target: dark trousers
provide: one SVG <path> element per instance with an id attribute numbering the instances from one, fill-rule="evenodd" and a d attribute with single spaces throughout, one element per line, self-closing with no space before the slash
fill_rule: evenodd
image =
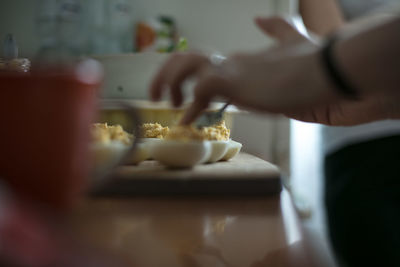
<path id="1" fill-rule="evenodd" d="M 352 145 L 325 157 L 325 200 L 330 239 L 335 253 L 341 266 L 374 266 L 378 267 L 391 266 L 400 267 L 400 136 L 394 136 Z"/>

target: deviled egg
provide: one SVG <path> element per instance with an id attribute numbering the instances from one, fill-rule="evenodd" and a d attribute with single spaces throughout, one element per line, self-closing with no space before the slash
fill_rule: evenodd
<path id="1" fill-rule="evenodd" d="M 169 127 L 164 127 L 160 124 L 158 123 L 144 123 L 140 128 L 140 133 L 142 138 L 147 139 L 163 139 L 169 132 Z"/>
<path id="2" fill-rule="evenodd" d="M 144 160 L 153 160 L 154 158 L 152 153 L 152 149 L 153 145 L 158 143 L 162 141 L 164 139 L 156 138 L 140 138 L 139 140 L 139 144 L 141 144 L 147 151 L 147 158 Z"/>
<path id="3" fill-rule="evenodd" d="M 211 151 L 211 146 L 210 142 L 204 140 L 200 132 L 196 129 L 190 126 L 176 126 L 171 129 L 164 139 L 159 142 L 153 143 L 151 147 L 151 152 L 154 158 L 154 159 L 167 166 L 178 168 L 188 168 L 204 162 L 209 158 Z"/>
<path id="4" fill-rule="evenodd" d="M 213 140 L 208 142 L 212 143 L 211 144 L 211 150 L 212 150 L 208 159 L 206 162 L 207 163 L 213 163 L 218 161 L 222 159 L 228 150 L 229 146 L 229 142 L 227 141 L 219 141 Z"/>
<path id="5" fill-rule="evenodd" d="M 147 160 L 151 160 L 155 158 L 153 156 L 152 153 L 152 149 L 153 145 L 157 142 L 159 142 L 168 134 L 169 130 L 170 130 L 168 126 L 164 127 L 159 123 L 144 123 L 140 128 L 140 138 L 139 142 L 144 143 L 146 147 L 148 150 L 148 156 Z"/>
<path id="6" fill-rule="evenodd" d="M 106 123 L 96 123 L 91 125 L 91 133 L 92 141 L 90 145 L 90 149 L 92 153 L 93 163 L 93 168 L 95 173 L 99 175 L 108 171 L 114 166 L 116 166 L 129 151 L 133 141 L 134 136 L 124 131 L 120 125 L 109 125 Z"/>
<path id="7" fill-rule="evenodd" d="M 210 141 L 212 149 L 210 156 L 206 161 L 206 163 L 213 163 L 218 161 L 222 159 L 226 153 L 229 147 L 228 141 L 230 136 L 230 130 L 225 126 L 225 121 L 221 121 L 221 122 L 215 125 L 209 127 L 205 127 L 201 129 L 201 133 L 204 139 Z"/>
<path id="8" fill-rule="evenodd" d="M 226 141 L 228 141 L 230 137 L 230 131 L 226 126 L 224 119 L 223 121 L 219 122 L 219 123 L 209 127 L 205 127 L 201 129 L 201 133 L 204 139 L 207 140 Z"/>
<path id="9" fill-rule="evenodd" d="M 135 149 L 129 157 L 127 163 L 130 164 L 136 165 L 142 162 L 151 158 L 150 147 L 149 145 L 150 144 L 138 142 L 136 147 Z"/>
<path id="10" fill-rule="evenodd" d="M 211 150 L 211 146 L 210 142 L 206 141 L 186 141 L 186 142 L 171 140 L 164 140 L 157 144 L 152 147 L 152 154 L 154 159 L 165 165 L 170 167 L 181 168 L 188 168 L 202 163 L 206 161 L 209 157 Z"/>
<path id="11" fill-rule="evenodd" d="M 93 143 L 89 146 L 92 153 L 93 163 L 95 169 L 99 170 L 100 173 L 106 170 L 120 162 L 123 156 L 128 152 L 129 148 L 128 146 L 124 144 L 119 141 L 111 141 L 107 143 Z"/>

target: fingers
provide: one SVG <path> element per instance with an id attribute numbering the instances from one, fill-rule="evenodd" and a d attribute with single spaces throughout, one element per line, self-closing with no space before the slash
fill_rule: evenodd
<path id="1" fill-rule="evenodd" d="M 165 90 L 169 90 L 171 94 L 171 99 L 174 106 L 181 106 L 183 99 L 181 88 L 182 83 L 189 77 L 195 75 L 198 77 L 198 81 L 194 91 L 194 101 L 185 114 L 180 123 L 181 124 L 191 124 L 195 119 L 203 110 L 207 108 L 209 103 L 215 95 L 226 95 L 227 90 L 226 81 L 221 76 L 218 70 L 221 67 L 212 65 L 207 57 L 199 54 L 194 54 L 182 53 L 171 56 L 162 67 L 152 82 L 150 89 L 150 95 L 153 100 L 159 100 Z"/>
<path id="2" fill-rule="evenodd" d="M 184 115 L 179 124 L 182 125 L 188 125 L 192 123 L 209 105 L 212 99 L 216 96 L 223 96 L 228 97 L 227 91 L 227 87 L 224 81 L 220 77 L 214 76 L 211 74 L 207 75 L 207 74 L 199 79 L 199 81 L 194 90 L 195 95 L 194 96 L 194 101 L 191 105 L 186 111 Z"/>
<path id="3" fill-rule="evenodd" d="M 168 64 L 166 62 L 158 71 L 151 83 L 149 91 L 150 93 L 150 97 L 153 101 L 157 101 L 161 99 L 162 93 L 162 91 L 166 88 L 162 88 L 166 85 L 163 84 L 165 73 L 168 70 L 164 67 Z"/>
<path id="4" fill-rule="evenodd" d="M 306 38 L 302 34 L 282 17 L 270 17 L 266 18 L 258 17 L 255 20 L 256 25 L 265 33 L 270 36 L 279 40 L 279 41 L 284 43 L 289 42 L 297 41 Z"/>
<path id="5" fill-rule="evenodd" d="M 198 102 L 200 101 L 194 101 L 191 105 L 186 111 L 184 115 L 179 123 L 181 125 L 188 125 L 192 123 L 204 110 L 208 107 L 209 101 L 204 101 Z"/>
<path id="6" fill-rule="evenodd" d="M 192 54 L 177 53 L 170 57 L 167 61 L 162 67 L 154 79 L 151 85 L 150 90 L 150 95 L 153 100 L 159 100 L 164 92 L 162 91 L 169 89 L 171 94 L 171 98 L 174 106 L 180 106 L 183 100 L 181 88 L 182 83 L 185 79 L 199 71 L 204 65 L 209 63 L 208 58 L 202 55 L 198 54 L 190 53 Z"/>

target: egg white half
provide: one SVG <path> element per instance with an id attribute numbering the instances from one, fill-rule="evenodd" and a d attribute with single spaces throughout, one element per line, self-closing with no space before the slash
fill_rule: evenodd
<path id="1" fill-rule="evenodd" d="M 165 165 L 170 167 L 185 168 L 191 167 L 206 161 L 209 157 L 211 152 L 211 143 L 208 141 L 183 141 L 167 140 L 163 140 L 160 142 L 156 142 L 151 145 L 151 154 L 153 155 L 154 159 Z"/>
<path id="2" fill-rule="evenodd" d="M 214 141 L 210 141 L 211 145 L 211 152 L 209 157 L 206 161 L 206 163 L 213 163 L 218 161 L 222 159 L 226 153 L 229 147 L 229 142 L 227 141 L 216 141 L 212 140 Z"/>
<path id="3" fill-rule="evenodd" d="M 221 160 L 227 161 L 231 159 L 237 155 L 240 151 L 242 147 L 242 144 L 233 140 L 229 140 L 228 150 L 227 151 L 224 156 L 223 156 Z"/>

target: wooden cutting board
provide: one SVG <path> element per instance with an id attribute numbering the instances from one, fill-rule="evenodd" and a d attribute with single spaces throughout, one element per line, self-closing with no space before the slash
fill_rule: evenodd
<path id="1" fill-rule="evenodd" d="M 162 165 L 155 161 L 146 161 L 136 166 L 123 166 L 118 168 L 109 183 L 97 189 L 92 194 L 102 196 L 164 195 L 257 195 L 274 194 L 281 191 L 280 172 L 277 166 L 252 155 L 244 153 L 240 153 L 230 161 L 196 166 L 190 169 L 170 169 Z"/>

